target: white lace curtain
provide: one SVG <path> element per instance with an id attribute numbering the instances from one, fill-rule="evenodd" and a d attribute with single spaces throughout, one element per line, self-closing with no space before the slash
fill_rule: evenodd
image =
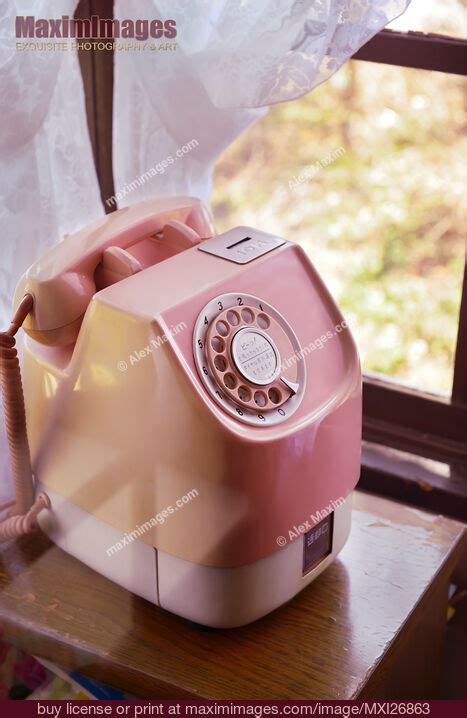
<path id="1" fill-rule="evenodd" d="M 159 194 L 187 193 L 209 199 L 214 161 L 237 136 L 266 111 L 268 105 L 302 96 L 328 77 L 366 41 L 406 8 L 409 0 L 191 0 L 115 0 L 115 18 L 174 18 L 177 23 L 176 51 L 117 51 L 115 61 L 113 158 L 116 190 L 121 192 L 120 207 Z M 7 325 L 15 285 L 23 270 L 63 236 L 103 214 L 87 128 L 82 85 L 75 52 L 23 52 L 16 50 L 15 15 L 32 15 L 39 19 L 74 15 L 77 0 L 0 0 L 0 215 L 1 237 L 0 272 L 0 324 Z M 125 187 L 190 144 L 181 161 L 176 161 L 128 193 Z M 1 451 L 0 477 L 5 475 L 5 450 Z"/>
<path id="2" fill-rule="evenodd" d="M 213 165 L 219 154 L 248 126 L 267 111 L 268 105 L 293 99 L 303 95 L 328 78 L 360 47 L 408 6 L 409 0 L 117 0 L 114 7 L 117 18 L 153 17 L 172 18 L 177 21 L 177 50 L 173 52 L 121 52 L 116 57 L 116 90 L 114 98 L 114 172 L 116 189 L 123 192 L 126 185 L 191 141 L 198 142 L 196 148 L 171 165 L 170 170 L 156 176 L 122 199 L 126 205 L 162 192 L 185 192 L 209 199 Z"/>

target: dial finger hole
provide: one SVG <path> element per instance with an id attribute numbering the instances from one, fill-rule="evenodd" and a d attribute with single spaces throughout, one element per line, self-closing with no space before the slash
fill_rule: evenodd
<path id="1" fill-rule="evenodd" d="M 256 404 L 260 407 L 262 408 L 266 406 L 267 402 L 267 398 L 265 393 L 260 391 L 256 391 L 254 395 L 254 399 Z"/>
<path id="2" fill-rule="evenodd" d="M 229 373 L 224 376 L 224 383 L 227 388 L 232 390 L 236 387 L 237 383 L 237 378 L 231 373 Z"/>
<path id="3" fill-rule="evenodd" d="M 229 323 L 233 326 L 237 326 L 240 322 L 240 317 L 238 313 L 234 311 L 231 310 L 227 312 L 227 319 Z"/>
<path id="4" fill-rule="evenodd" d="M 223 339 L 219 336 L 214 336 L 211 340 L 211 345 L 214 351 L 219 353 L 224 351 L 225 347 L 225 343 Z"/>
<path id="5" fill-rule="evenodd" d="M 243 385 L 241 385 L 238 389 L 238 395 L 240 400 L 244 402 L 247 402 L 251 400 L 251 391 L 247 386 Z"/>
<path id="6" fill-rule="evenodd" d="M 242 319 L 247 323 L 252 323 L 254 318 L 253 312 L 248 308 L 244 308 L 241 312 Z"/>
<path id="7" fill-rule="evenodd" d="M 224 356 L 220 355 L 219 355 L 214 358 L 214 364 L 216 368 L 217 369 L 221 372 L 225 371 L 227 367 L 227 362 Z"/>
<path id="8" fill-rule="evenodd" d="M 227 336 L 230 330 L 229 326 L 228 325 L 225 321 L 218 321 L 216 324 L 216 329 L 219 335 L 223 337 Z"/>
<path id="9" fill-rule="evenodd" d="M 282 398 L 281 392 L 276 388 L 274 387 L 268 390 L 268 396 L 270 400 L 273 404 L 279 404 Z"/>
<path id="10" fill-rule="evenodd" d="M 270 324 L 270 320 L 268 316 L 266 314 L 262 313 L 257 316 L 257 317 L 256 321 L 259 327 L 263 329 L 265 329 L 269 328 Z"/>

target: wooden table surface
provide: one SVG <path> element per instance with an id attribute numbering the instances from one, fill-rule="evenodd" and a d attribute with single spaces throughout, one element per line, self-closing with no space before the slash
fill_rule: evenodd
<path id="1" fill-rule="evenodd" d="M 201 629 L 136 597 L 71 558 L 38 533 L 1 548 L 0 569 L 0 622 L 4 637 L 19 647 L 138 695 L 150 698 L 272 699 L 379 697 L 423 697 L 430 693 L 441 651 L 446 613 L 447 589 L 450 575 L 466 546 L 463 524 L 356 491 L 351 537 L 341 555 L 318 579 L 287 605 L 248 627 L 229 630 Z"/>

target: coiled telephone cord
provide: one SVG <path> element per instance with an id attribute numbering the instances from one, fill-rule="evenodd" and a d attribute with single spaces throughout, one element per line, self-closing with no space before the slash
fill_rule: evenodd
<path id="1" fill-rule="evenodd" d="M 34 501 L 34 486 L 26 424 L 24 399 L 20 368 L 16 346 L 15 335 L 32 309 L 34 302 L 32 295 L 26 294 L 22 299 L 7 331 L 0 333 L 0 376 L 6 431 L 9 448 L 15 494 L 15 499 L 0 506 L 0 511 L 10 508 L 9 516 L 0 522 L 0 542 L 31 532 L 37 526 L 36 517 L 45 508 L 50 508 L 50 501 L 46 494 L 40 493 Z"/>

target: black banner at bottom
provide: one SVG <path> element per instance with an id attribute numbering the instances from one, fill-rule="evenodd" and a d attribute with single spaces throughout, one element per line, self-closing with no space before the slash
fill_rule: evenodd
<path id="1" fill-rule="evenodd" d="M 113 701 L 72 701 L 34 700 L 17 701 L 5 700 L 0 702 L 0 715 L 10 718 L 37 718 L 41 717 L 64 718 L 100 718 L 105 716 L 109 718 L 131 718 L 183 716 L 193 717 L 204 716 L 240 717 L 244 716 L 271 717 L 283 718 L 292 716 L 303 717 L 313 716 L 330 718 L 337 716 L 347 718 L 354 716 L 370 717 L 377 716 L 429 716 L 442 718 L 447 715 L 451 718 L 467 716 L 467 700 L 449 701 L 339 701 L 335 700 L 259 701 L 238 700 L 198 701 L 159 700 L 135 701 L 121 700 Z"/>

